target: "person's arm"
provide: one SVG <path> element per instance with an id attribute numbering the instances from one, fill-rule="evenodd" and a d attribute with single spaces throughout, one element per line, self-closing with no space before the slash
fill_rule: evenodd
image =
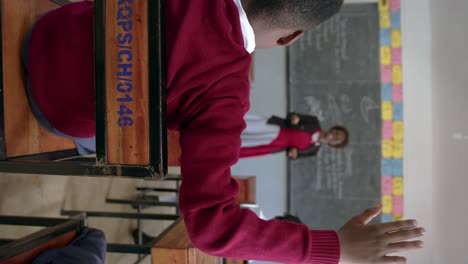
<path id="1" fill-rule="evenodd" d="M 288 114 L 286 119 L 288 127 L 292 129 L 304 130 L 309 132 L 313 132 L 315 130 L 320 128 L 320 124 L 317 118 L 318 117 L 307 115 L 298 114 L 296 113 L 292 112 Z"/>
<path id="2" fill-rule="evenodd" d="M 313 156 L 316 156 L 320 148 L 320 146 L 312 145 L 311 146 L 304 150 L 298 150 L 297 157 L 297 158 L 301 158 Z"/>
<path id="3" fill-rule="evenodd" d="M 198 104 L 195 110 L 180 129 L 181 134 L 180 141 L 182 149 L 182 183 L 179 198 L 179 205 L 192 243 L 206 254 L 230 258 L 291 263 L 319 264 L 356 263 L 368 264 L 383 260 L 393 260 L 401 261 L 401 257 L 385 257 L 389 254 L 418 248 L 420 241 L 407 242 L 424 232 L 411 221 L 403 221 L 387 224 L 367 225 L 368 220 L 378 215 L 380 209 L 375 209 L 354 218 L 341 228 L 339 235 L 334 231 L 309 230 L 307 226 L 276 220 L 267 221 L 260 219 L 251 210 L 243 210 L 235 203 L 239 190 L 239 185 L 231 176 L 230 167 L 237 163 L 240 144 L 240 135 L 245 126 L 243 116 L 248 106 L 242 104 L 240 99 L 225 93 L 239 87 L 239 82 L 219 88 L 218 98 L 212 98 L 206 93 L 200 99 L 203 103 Z"/>
<path id="4" fill-rule="evenodd" d="M 299 117 L 302 123 L 317 123 L 319 122 L 317 117 L 312 115 L 309 115 L 297 114 Z"/>
<path id="5" fill-rule="evenodd" d="M 245 125 L 242 117 L 248 106 L 242 104 L 240 100 L 226 94 L 228 90 L 238 89 L 239 84 L 235 82 L 235 86 L 222 87 L 218 88 L 219 98 L 210 98 L 207 92 L 200 98 L 204 103 L 197 106 L 197 111 L 190 116 L 180 129 L 182 182 L 179 199 L 180 207 L 192 243 L 207 254 L 230 258 L 260 260 L 287 263 L 303 263 L 334 264 L 338 263 L 339 255 L 339 243 L 337 233 L 333 231 L 310 231 L 306 225 L 299 225 L 277 220 L 266 221 L 258 218 L 251 210 L 242 210 L 236 203 L 239 187 L 236 181 L 231 178 L 230 167 L 238 162 L 238 156 L 241 143 L 240 135 Z"/>
<path id="6" fill-rule="evenodd" d="M 320 147 L 318 146 L 311 146 L 305 150 L 298 150 L 297 148 L 293 147 L 288 148 L 287 150 L 287 154 L 288 158 L 295 160 L 296 159 L 312 156 L 315 156 L 317 153 Z"/>
<path id="7" fill-rule="evenodd" d="M 267 124 L 276 125 L 282 128 L 284 128 L 288 127 L 288 124 L 286 119 L 273 115 L 267 120 Z"/>

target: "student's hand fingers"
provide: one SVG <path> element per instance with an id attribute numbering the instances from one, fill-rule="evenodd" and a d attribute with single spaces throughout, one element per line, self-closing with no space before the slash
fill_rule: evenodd
<path id="1" fill-rule="evenodd" d="M 406 264 L 407 262 L 406 258 L 405 257 L 397 256 L 383 256 L 378 263 L 391 264 Z"/>
<path id="2" fill-rule="evenodd" d="M 415 220 L 401 220 L 403 221 L 398 221 L 386 223 L 378 224 L 376 226 L 380 234 L 384 234 L 384 233 L 413 228 L 417 227 L 417 221 Z"/>
<path id="3" fill-rule="evenodd" d="M 384 235 L 384 239 L 389 243 L 391 243 L 408 240 L 423 236 L 425 232 L 424 228 L 413 228 L 415 229 L 402 230 L 390 233 L 388 233 Z"/>
<path id="4" fill-rule="evenodd" d="M 359 215 L 356 216 L 351 219 L 351 222 L 353 222 L 356 224 L 360 224 L 364 225 L 368 223 L 378 215 L 379 215 L 382 209 L 382 207 L 380 204 L 379 206 L 374 208 L 370 208 L 365 211 Z"/>
<path id="5" fill-rule="evenodd" d="M 418 240 L 419 241 L 408 241 L 400 242 L 389 244 L 385 250 L 384 254 L 390 254 L 395 253 L 412 250 L 421 249 L 423 246 L 423 242 Z"/>

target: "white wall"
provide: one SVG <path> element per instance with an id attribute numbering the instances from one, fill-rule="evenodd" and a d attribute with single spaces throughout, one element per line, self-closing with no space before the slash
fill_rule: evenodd
<path id="1" fill-rule="evenodd" d="M 405 194 L 404 203 L 405 217 L 417 219 L 428 231 L 424 240 L 425 246 L 423 250 L 408 254 L 409 263 L 429 264 L 439 262 L 433 262 L 433 251 L 434 227 L 432 213 L 433 208 L 432 193 L 433 182 L 432 145 L 432 95 L 431 72 L 431 27 L 429 1 L 423 0 L 414 0 L 408 1 L 402 0 L 403 68 L 404 100 L 404 122 L 405 126 L 404 141 L 404 166 Z"/>
<path id="2" fill-rule="evenodd" d="M 468 157 L 468 95 L 468 53 L 466 48 L 468 41 L 468 34 L 466 28 L 468 21 L 466 14 L 468 2 L 455 0 L 437 1 L 414 0 L 402 1 L 403 50 L 405 111 L 405 207 L 406 217 L 416 218 L 427 230 L 424 251 L 408 254 L 410 263 L 432 264 L 446 263 L 451 264 L 468 263 L 467 245 L 468 241 L 468 232 L 465 227 L 468 222 L 468 204 L 466 200 L 468 181 L 467 165 Z"/>
<path id="3" fill-rule="evenodd" d="M 468 222 L 468 205 L 466 196 L 468 192 L 468 101 L 468 30 L 467 32 L 468 18 L 466 14 L 468 10 L 468 1 L 450 0 L 439 1 L 431 0 L 431 8 L 433 35 L 432 39 L 433 47 L 432 53 L 433 109 L 434 121 L 433 125 L 434 137 L 434 153 L 433 157 L 434 169 L 434 220 L 435 226 L 434 263 L 468 263 L 468 232 L 466 226 Z"/>
<path id="4" fill-rule="evenodd" d="M 255 53 L 255 63 L 254 67 L 255 77 L 251 91 L 251 108 L 250 112 L 254 114 L 269 116 L 273 114 L 283 116 L 287 113 L 286 81 L 286 52 L 285 48 L 276 48 L 268 50 L 257 50 Z M 287 165 L 286 158 L 284 153 L 275 154 L 259 158 L 242 159 L 237 165 L 232 168 L 233 175 L 256 176 L 257 182 L 256 186 L 257 194 L 257 202 L 265 215 L 269 218 L 283 214 L 287 209 L 286 185 Z"/>

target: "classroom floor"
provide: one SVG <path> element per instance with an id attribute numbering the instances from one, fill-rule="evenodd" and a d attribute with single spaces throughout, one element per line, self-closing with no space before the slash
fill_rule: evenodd
<path id="1" fill-rule="evenodd" d="M 171 181 L 149 181 L 118 178 L 119 179 L 88 177 L 72 177 L 41 175 L 29 175 L 0 173 L 0 214 L 7 215 L 36 216 L 43 216 L 60 217 L 60 209 L 77 210 L 92 210 L 126 212 L 136 212 L 128 205 L 106 204 L 105 197 L 124 198 L 134 194 L 135 186 L 169 187 L 175 187 L 175 183 Z M 108 242 L 121 243 L 133 243 L 131 232 L 137 225 L 136 220 L 100 218 L 89 218 L 88 226 L 97 228 L 104 231 Z M 35 228 L 31 228 L 7 226 L 0 226 L 0 237 L 7 238 L 16 238 L 38 230 Z M 157 235 L 172 222 L 170 221 L 143 221 L 143 230 L 151 235 Z M 136 255 L 112 254 L 107 254 L 106 263 L 121 264 L 134 263 L 137 259 Z M 174 208 L 160 208 L 144 209 L 149 213 L 176 213 Z M 148 256 L 142 263 L 152 263 Z"/>

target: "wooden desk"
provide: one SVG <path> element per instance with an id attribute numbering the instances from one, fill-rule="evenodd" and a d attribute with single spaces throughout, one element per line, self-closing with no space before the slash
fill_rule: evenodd
<path id="1" fill-rule="evenodd" d="M 6 152 L 6 157 L 11 157 L 36 154 L 41 153 L 76 148 L 72 140 L 56 136 L 48 132 L 42 128 L 33 115 L 30 109 L 26 94 L 24 70 L 21 60 L 21 50 L 22 44 L 27 32 L 38 18 L 47 12 L 59 7 L 59 5 L 49 0 L 2 0 L 1 5 L 2 45 L 3 100 L 4 108 L 4 125 Z"/>
<path id="2" fill-rule="evenodd" d="M 193 246 L 188 236 L 184 222 L 182 218 L 179 218 L 159 236 L 160 240 L 154 245 L 151 251 L 152 259 L 152 264 L 245 264 L 248 262 L 244 260 L 226 259 L 208 255 L 197 249 Z"/>
<path id="3" fill-rule="evenodd" d="M 240 188 L 238 197 L 236 198 L 236 202 L 239 204 L 243 203 L 250 204 L 256 204 L 256 178 L 255 176 L 245 177 L 239 177 L 233 176 L 233 177 L 239 184 Z"/>
<path id="4" fill-rule="evenodd" d="M 152 264 L 198 264 L 202 263 L 207 264 L 221 264 L 223 259 L 207 255 L 194 247 L 191 242 L 188 236 L 183 219 L 180 218 L 160 235 L 161 239 L 154 245 L 151 251 L 152 259 Z"/>
<path id="5" fill-rule="evenodd" d="M 25 78 L 21 60 L 21 49 L 26 33 L 37 19 L 49 11 L 59 7 L 58 2 L 69 2 L 54 0 L 1 0 L 1 42 L 0 57 L 2 61 L 0 72 L 0 123 L 5 123 L 0 128 L 0 172 L 58 175 L 115 176 L 161 179 L 167 176 L 168 166 L 176 166 L 180 164 L 180 147 L 178 147 L 178 134 L 169 133 L 171 140 L 176 140 L 175 144 L 167 142 L 166 113 L 165 61 L 164 0 L 119 1 L 109 0 L 94 0 L 94 60 L 96 100 L 96 157 L 81 157 L 75 160 L 68 159 L 76 154 L 75 145 L 71 140 L 52 135 L 42 128 L 31 113 L 25 91 Z M 175 148 L 168 156 L 168 145 Z"/>
<path id="6" fill-rule="evenodd" d="M 152 259 L 152 264 L 165 264 L 169 263 L 180 264 L 198 264 L 202 263 L 207 264 L 244 264 L 248 261 L 231 259 L 225 259 L 208 255 L 195 248 L 192 244 L 188 236 L 185 225 L 182 218 L 179 218 L 159 236 L 160 240 L 154 245 L 151 251 Z M 237 203 L 248 203 L 255 204 L 256 202 L 255 191 L 256 177 L 254 176 L 241 178 L 239 177 L 234 177 L 238 182 L 240 186 L 240 192 L 237 198 Z"/>

